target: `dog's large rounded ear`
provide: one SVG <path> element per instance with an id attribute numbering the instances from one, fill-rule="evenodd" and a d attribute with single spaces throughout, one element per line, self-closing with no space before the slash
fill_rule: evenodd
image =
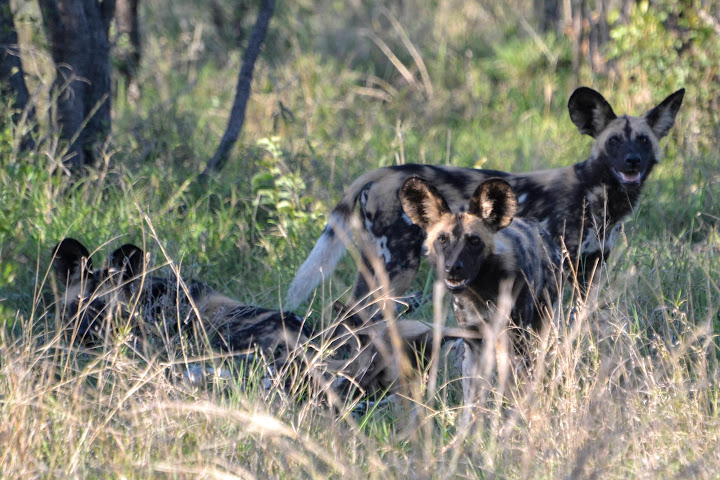
<path id="1" fill-rule="evenodd" d="M 504 180 L 497 178 L 492 179 L 488 179 L 477 187 L 470 201 L 468 209 L 468 213 L 476 216 L 484 220 L 486 224 L 496 231 L 506 227 L 511 223 L 517 209 L 517 198 L 510 184 Z"/>
<path id="2" fill-rule="evenodd" d="M 408 215 L 414 224 L 426 230 L 431 226 L 437 223 L 443 215 L 451 212 L 449 207 L 445 199 L 435 186 L 420 177 L 414 176 L 407 179 L 402 186 L 399 194 L 404 212 Z"/>
<path id="3" fill-rule="evenodd" d="M 52 266 L 59 276 L 65 281 L 80 274 L 83 270 L 87 274 L 92 274 L 92 263 L 89 252 L 83 244 L 77 240 L 72 238 L 65 238 L 54 247 L 52 254 Z"/>
<path id="4" fill-rule="evenodd" d="M 599 92 L 587 87 L 579 87 L 574 91 L 569 100 L 568 104 L 568 108 L 571 120 L 582 134 L 586 134 L 596 138 L 607 126 L 611 121 L 617 118 L 611 106 Z"/>
<path id="5" fill-rule="evenodd" d="M 682 103 L 686 89 L 683 88 L 670 95 L 657 106 L 648 112 L 644 117 L 650 127 L 658 138 L 662 138 L 667 134 L 674 124 L 676 116 Z"/>
<path id="6" fill-rule="evenodd" d="M 115 250 L 110 256 L 110 267 L 116 272 L 121 272 L 123 280 L 128 280 L 139 276 L 143 273 L 145 266 L 145 256 L 143 250 L 136 246 L 131 244 L 126 244 Z"/>

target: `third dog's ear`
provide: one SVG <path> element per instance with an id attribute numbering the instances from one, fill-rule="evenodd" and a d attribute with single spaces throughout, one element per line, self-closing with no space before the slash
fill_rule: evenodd
<path id="1" fill-rule="evenodd" d="M 404 211 L 412 221 L 416 225 L 425 230 L 438 222 L 443 214 L 452 213 L 446 200 L 434 185 L 419 177 L 414 176 L 407 179 L 402 186 L 399 194 L 402 206 Z"/>
<path id="2" fill-rule="evenodd" d="M 129 280 L 142 274 L 145 267 L 145 256 L 143 250 L 136 246 L 131 244 L 126 244 L 114 251 L 110 256 L 110 267 L 117 272 L 122 272 L 122 276 L 124 280 Z"/>
<path id="3" fill-rule="evenodd" d="M 655 134 L 658 138 L 662 138 L 667 134 L 674 124 L 676 116 L 683 100 L 685 89 L 683 88 L 670 95 L 657 106 L 647 113 L 644 117 Z"/>
<path id="4" fill-rule="evenodd" d="M 65 238 L 54 247 L 52 254 L 52 266 L 63 281 L 65 281 L 78 275 L 84 270 L 85 274 L 92 274 L 92 263 L 89 252 L 85 246 L 80 242 L 72 238 Z"/>
<path id="5" fill-rule="evenodd" d="M 574 91 L 569 100 L 568 104 L 568 108 L 571 119 L 581 133 L 589 135 L 594 138 L 602 132 L 612 120 L 618 118 L 610 105 L 600 93 L 588 87 L 579 87 Z"/>

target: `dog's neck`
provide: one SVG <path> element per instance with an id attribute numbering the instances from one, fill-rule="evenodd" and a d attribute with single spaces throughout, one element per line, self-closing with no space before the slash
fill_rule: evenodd
<path id="1" fill-rule="evenodd" d="M 617 181 L 599 159 L 592 157 L 576 164 L 574 169 L 579 181 L 583 185 L 588 212 L 596 222 L 604 218 L 604 225 L 613 225 L 630 215 L 638 203 L 645 178 L 650 174 L 652 167 L 648 168 L 640 184 L 631 186 L 623 186 Z"/>

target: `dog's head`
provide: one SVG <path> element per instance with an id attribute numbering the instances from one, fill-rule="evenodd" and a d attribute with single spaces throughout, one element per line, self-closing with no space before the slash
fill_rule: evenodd
<path id="1" fill-rule="evenodd" d="M 52 265 L 60 281 L 65 287 L 62 304 L 63 314 L 77 330 L 77 334 L 81 339 L 94 332 L 101 332 L 106 320 L 122 310 L 136 292 L 138 279 L 144 270 L 145 255 L 141 249 L 129 243 L 115 250 L 110 256 L 106 266 L 98 269 L 94 268 L 90 252 L 80 241 L 70 238 L 66 238 L 56 245 L 52 252 Z"/>
<path id="2" fill-rule="evenodd" d="M 418 177 L 410 177 L 404 184 L 400 192 L 400 197 L 404 211 L 414 223 L 424 229 L 426 233 L 425 247 L 428 258 L 436 267 L 439 275 L 452 293 L 461 293 L 478 277 L 489 258 L 496 253 L 495 233 L 511 224 L 517 207 L 517 200 L 514 192 L 508 183 L 503 180 L 495 178 L 489 179 L 478 186 L 471 198 L 466 212 L 452 213 L 441 193 L 430 183 Z"/>
<path id="3" fill-rule="evenodd" d="M 639 188 L 663 155 L 658 141 L 666 135 L 674 124 L 676 116 L 683 100 L 685 90 L 681 89 L 669 96 L 658 105 L 641 117 L 617 116 L 610 105 L 601 94 L 587 87 L 580 87 L 574 91 L 569 100 L 568 107 L 571 119 L 581 133 L 589 135 L 595 138 L 590 165 L 593 177 L 607 184 L 616 184 L 625 189 Z"/>

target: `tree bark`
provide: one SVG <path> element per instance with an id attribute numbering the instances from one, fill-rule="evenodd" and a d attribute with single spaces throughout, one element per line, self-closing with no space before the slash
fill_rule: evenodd
<path id="1" fill-rule="evenodd" d="M 246 108 L 250 93 L 254 66 L 260 53 L 261 46 L 266 36 L 268 27 L 275 8 L 275 0 L 262 0 L 257 18 L 249 38 L 248 45 L 244 54 L 236 89 L 236 95 L 226 130 L 214 155 L 208 162 L 206 167 L 201 176 L 205 177 L 222 169 L 232 148 L 236 142 L 244 122 Z"/>
<path id="2" fill-rule="evenodd" d="M 51 54 L 56 67 L 56 75 L 52 89 L 56 102 L 56 118 L 61 139 L 67 142 L 69 151 L 63 163 L 73 172 L 77 172 L 85 165 L 94 165 L 98 157 L 99 148 L 104 144 L 110 132 L 111 124 L 110 110 L 111 104 L 110 64 L 109 55 L 110 45 L 108 35 L 109 26 L 114 14 L 115 0 L 39 0 L 40 7 L 48 37 L 51 44 Z"/>
<path id="3" fill-rule="evenodd" d="M 32 127 L 24 132 L 17 132 L 21 135 L 20 148 L 24 150 L 34 148 L 34 143 L 31 134 L 35 126 L 35 105 L 28 103 L 30 98 L 26 84 L 22 65 L 20 60 L 18 39 L 9 2 L 9 0 L 0 0 L 0 94 L 4 97 L 13 97 L 12 105 L 15 110 L 12 115 L 12 120 L 16 128 L 24 128 L 26 124 Z M 22 124 L 22 114 L 27 110 L 24 124 Z"/>

